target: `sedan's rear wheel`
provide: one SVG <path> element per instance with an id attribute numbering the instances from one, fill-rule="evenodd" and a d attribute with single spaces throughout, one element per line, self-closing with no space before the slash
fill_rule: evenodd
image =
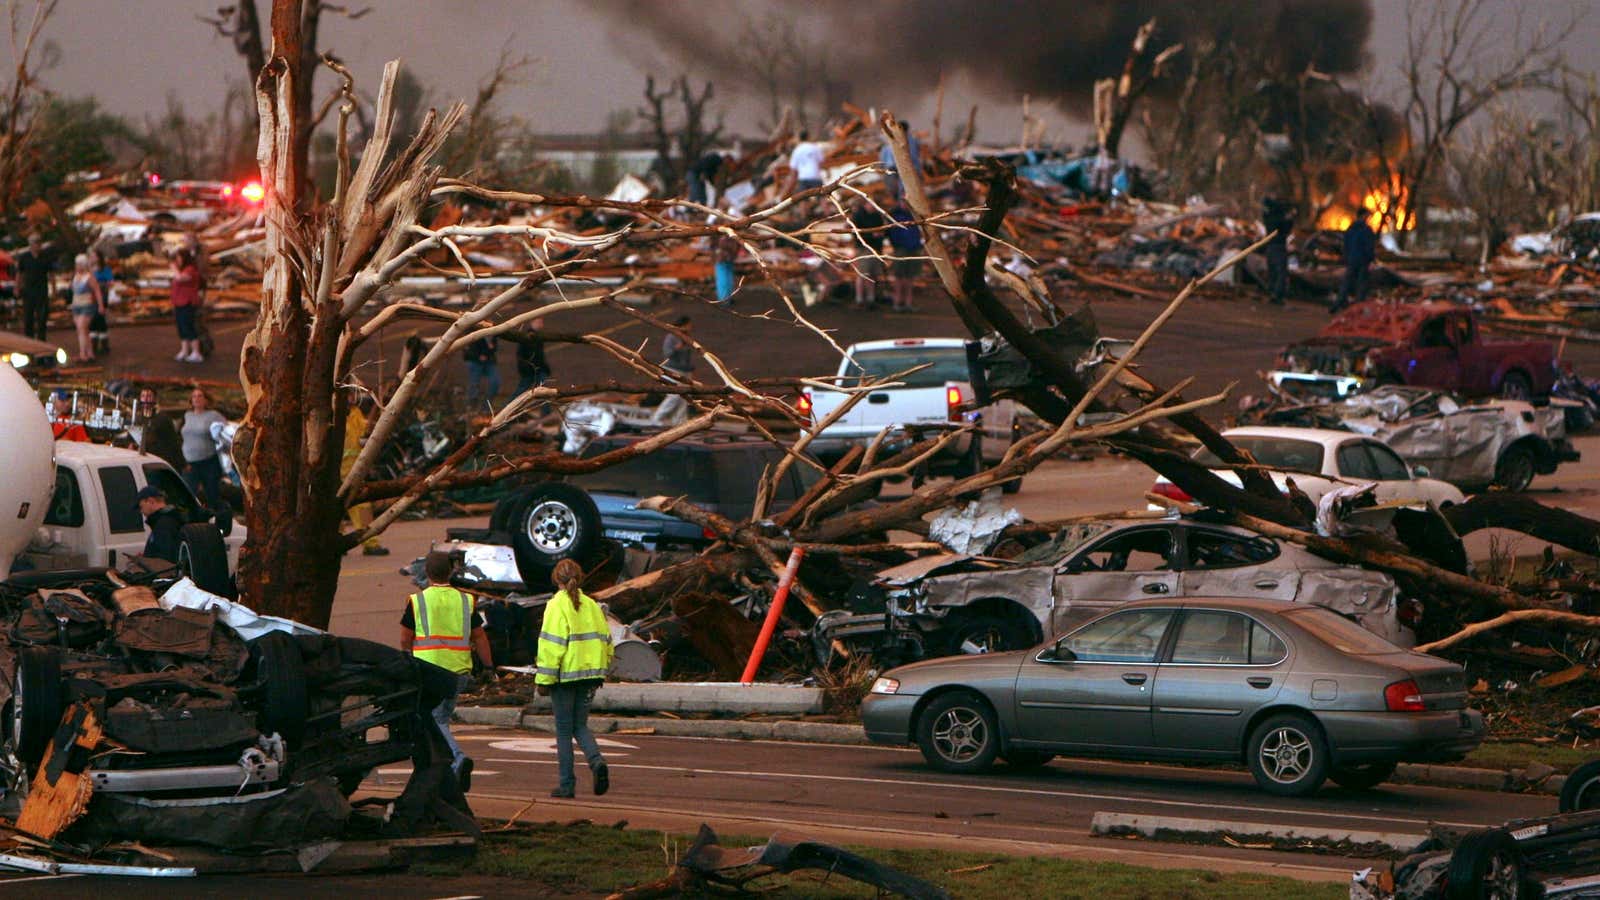
<path id="1" fill-rule="evenodd" d="M 998 723 L 988 704 L 975 694 L 960 692 L 939 696 L 927 706 L 918 720 L 917 735 L 919 746 L 928 764 L 938 770 L 955 773 L 973 773 L 985 771 L 991 766 L 999 751 Z"/>
<path id="2" fill-rule="evenodd" d="M 1248 763 L 1258 785 L 1267 792 L 1287 796 L 1303 796 L 1315 792 L 1326 778 L 1329 764 L 1329 752 L 1320 728 L 1310 719 L 1296 714 L 1281 714 L 1270 717 L 1256 727 L 1249 742 Z"/>
<path id="3" fill-rule="evenodd" d="M 1396 762 L 1385 762 L 1350 766 L 1334 767 L 1329 774 L 1330 779 L 1342 787 L 1352 790 L 1369 790 L 1389 779 L 1393 774 L 1397 766 Z"/>

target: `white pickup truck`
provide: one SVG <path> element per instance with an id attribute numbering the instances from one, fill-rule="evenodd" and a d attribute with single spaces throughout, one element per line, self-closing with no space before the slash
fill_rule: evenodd
<path id="1" fill-rule="evenodd" d="M 874 390 L 839 420 L 821 432 L 808 449 L 827 465 L 843 456 L 851 446 L 870 444 L 880 432 L 888 431 L 877 458 L 884 460 L 920 439 L 975 422 L 975 432 L 956 440 L 928 466 L 931 473 L 966 477 L 1000 460 L 1017 435 L 1018 425 L 1014 403 L 1002 399 L 983 407 L 974 407 L 975 394 L 970 383 L 964 341 L 954 338 L 908 338 L 857 343 L 848 348 L 833 382 L 841 387 L 851 387 L 868 378 L 883 378 L 923 364 L 927 366 L 900 379 L 901 385 Z M 808 407 L 814 421 L 820 422 L 848 399 L 847 391 L 816 390 L 804 396 L 802 408 Z M 1004 483 L 1006 494 L 1020 490 L 1020 478 Z"/>

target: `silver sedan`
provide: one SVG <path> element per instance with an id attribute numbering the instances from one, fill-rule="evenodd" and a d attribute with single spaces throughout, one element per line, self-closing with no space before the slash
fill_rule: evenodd
<path id="1" fill-rule="evenodd" d="M 876 681 L 860 712 L 868 738 L 880 743 L 917 744 L 930 765 L 949 772 L 980 772 L 1000 759 L 1017 769 L 1043 765 L 1056 754 L 1192 762 L 1244 762 L 1264 790 L 1283 795 L 1312 794 L 1327 778 L 1352 789 L 1370 788 L 1390 777 L 1399 761 L 1444 761 L 1463 757 L 1483 740 L 1482 715 L 1469 709 L 1463 669 L 1448 661 L 1398 648 L 1333 611 L 1314 605 L 1259 599 L 1193 599 L 1132 602 L 1034 650 L 937 659 L 892 669 Z"/>

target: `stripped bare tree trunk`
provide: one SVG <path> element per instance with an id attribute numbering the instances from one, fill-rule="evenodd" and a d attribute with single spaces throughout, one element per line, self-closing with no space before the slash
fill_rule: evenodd
<path id="1" fill-rule="evenodd" d="M 261 129 L 257 153 L 266 194 L 266 267 L 258 322 L 246 337 L 239 372 L 248 405 L 235 450 L 247 497 L 245 521 L 250 533 L 240 563 L 240 587 L 244 602 L 260 610 L 326 627 L 339 574 L 340 554 L 325 551 L 338 544 L 344 507 L 337 496 L 344 416 L 333 391 L 307 391 L 308 384 L 331 385 L 337 333 L 318 328 L 295 260 L 297 235 L 303 234 L 311 202 L 301 132 L 309 123 L 299 113 L 299 84 L 312 78 L 304 69 L 298 2 L 279 0 L 273 7 L 270 56 L 255 85 Z"/>

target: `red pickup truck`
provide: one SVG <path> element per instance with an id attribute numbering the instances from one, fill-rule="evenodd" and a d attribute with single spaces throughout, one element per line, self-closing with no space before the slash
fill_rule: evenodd
<path id="1" fill-rule="evenodd" d="M 1449 303 L 1421 303 L 1368 302 L 1354 306 L 1332 319 L 1315 338 L 1285 348 L 1268 379 L 1285 393 L 1308 399 L 1319 397 L 1339 398 L 1376 385 L 1401 384 L 1440 389 L 1471 397 L 1496 395 L 1517 400 L 1548 395 L 1556 375 L 1555 348 L 1547 341 L 1485 341 L 1471 311 Z"/>

